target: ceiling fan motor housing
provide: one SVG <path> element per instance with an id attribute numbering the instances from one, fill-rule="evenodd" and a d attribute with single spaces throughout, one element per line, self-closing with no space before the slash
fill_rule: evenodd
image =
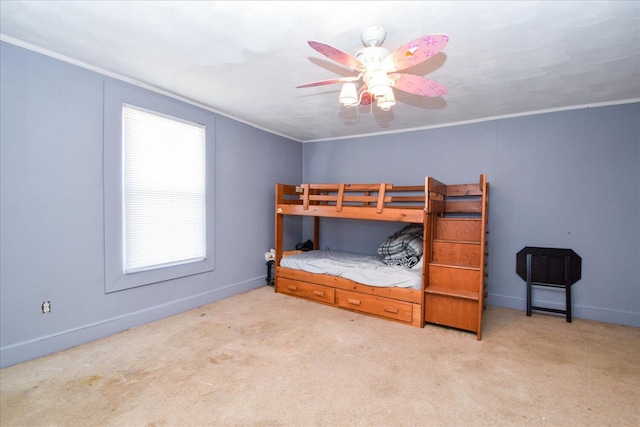
<path id="1" fill-rule="evenodd" d="M 379 26 L 371 26 L 364 29 L 361 33 L 361 40 L 364 46 L 369 47 L 381 46 L 386 38 L 386 31 L 383 27 Z"/>
<path id="2" fill-rule="evenodd" d="M 381 96 L 383 94 L 382 89 L 383 86 L 389 87 L 391 83 L 387 75 L 387 70 L 383 65 L 383 61 L 389 54 L 389 50 L 379 47 L 366 47 L 357 52 L 355 57 L 363 64 L 364 68 L 362 74 L 363 80 L 370 93 L 375 97 Z"/>
<path id="3" fill-rule="evenodd" d="M 355 58 L 359 60 L 366 68 L 373 68 L 380 65 L 384 59 L 389 55 L 389 51 L 381 47 L 367 47 L 360 50 L 356 53 Z"/>

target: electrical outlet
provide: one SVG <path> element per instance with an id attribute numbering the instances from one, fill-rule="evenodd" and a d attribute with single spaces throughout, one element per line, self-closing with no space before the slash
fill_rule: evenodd
<path id="1" fill-rule="evenodd" d="M 51 312 L 51 302 L 49 301 L 44 301 L 41 307 L 43 315 L 44 314 Z"/>

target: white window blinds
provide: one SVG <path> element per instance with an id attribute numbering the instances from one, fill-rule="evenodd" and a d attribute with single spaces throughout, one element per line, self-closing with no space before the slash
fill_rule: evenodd
<path id="1" fill-rule="evenodd" d="M 206 258 L 206 158 L 205 127 L 200 125 L 156 114 L 124 104 L 123 109 L 123 214 L 124 273 L 129 273 L 202 260 Z"/>

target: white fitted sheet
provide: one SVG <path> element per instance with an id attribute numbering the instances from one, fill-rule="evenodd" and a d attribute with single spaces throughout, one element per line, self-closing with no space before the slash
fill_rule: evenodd
<path id="1" fill-rule="evenodd" d="M 280 264 L 283 267 L 314 273 L 331 275 L 346 278 L 365 285 L 381 287 L 397 287 L 421 289 L 422 283 L 422 268 L 411 268 L 395 265 L 385 265 L 378 256 L 336 251 L 310 251 L 288 256 L 282 258 Z"/>

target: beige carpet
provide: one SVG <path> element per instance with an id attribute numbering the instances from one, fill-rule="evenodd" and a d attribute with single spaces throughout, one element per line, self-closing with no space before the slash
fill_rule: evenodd
<path id="1" fill-rule="evenodd" d="M 640 426 L 640 329 L 575 319 L 570 325 L 562 317 L 535 313 L 530 318 L 522 311 L 489 306 L 485 314 L 484 340 L 478 342 L 474 334 L 433 326 L 414 328 L 273 293 L 273 288 L 265 286 L 188 312 L 33 361 L 1 370 L 0 424 L 4 426 L 493 426 Z"/>

